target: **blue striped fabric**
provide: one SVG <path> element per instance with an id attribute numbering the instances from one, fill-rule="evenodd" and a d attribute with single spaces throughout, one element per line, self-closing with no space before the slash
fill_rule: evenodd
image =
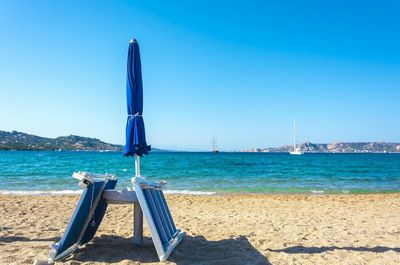
<path id="1" fill-rule="evenodd" d="M 142 190 L 145 197 L 150 213 L 153 219 L 158 233 L 162 244 L 165 250 L 168 245 L 173 238 L 176 234 L 177 230 L 174 223 L 169 209 L 164 196 L 162 190 L 155 189 L 151 188 L 147 188 Z"/>

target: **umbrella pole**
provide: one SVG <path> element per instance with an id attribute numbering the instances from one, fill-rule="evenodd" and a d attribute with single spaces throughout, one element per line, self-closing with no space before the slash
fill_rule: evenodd
<path id="1" fill-rule="evenodd" d="M 134 222 L 134 239 L 133 237 L 134 244 L 141 245 L 142 245 L 143 239 L 143 213 L 141 208 L 138 202 L 134 202 L 134 210 L 133 214 Z M 140 176 L 140 158 L 139 156 L 135 154 L 135 176 L 138 177 Z"/>
<path id="2" fill-rule="evenodd" d="M 135 154 L 135 176 L 138 177 L 140 176 L 140 158 L 139 156 Z"/>

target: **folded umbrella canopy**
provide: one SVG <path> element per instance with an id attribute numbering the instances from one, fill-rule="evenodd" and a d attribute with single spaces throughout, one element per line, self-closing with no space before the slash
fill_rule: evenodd
<path id="1" fill-rule="evenodd" d="M 127 77 L 126 81 L 127 101 L 127 105 L 128 117 L 126 127 L 126 142 L 124 152 L 124 156 L 132 156 L 136 155 L 141 157 L 148 154 L 151 148 L 146 141 L 144 121 L 142 116 L 143 112 L 143 89 L 142 80 L 141 63 L 139 46 L 136 40 L 132 39 L 129 44 L 129 48 L 127 64 Z"/>

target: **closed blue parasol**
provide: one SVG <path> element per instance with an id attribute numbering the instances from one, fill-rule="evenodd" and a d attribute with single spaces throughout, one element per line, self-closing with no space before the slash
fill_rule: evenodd
<path id="1" fill-rule="evenodd" d="M 126 81 L 127 101 L 127 105 L 128 117 L 126 127 L 126 142 L 124 152 L 124 156 L 140 156 L 147 155 L 151 149 L 151 148 L 146 141 L 144 121 L 142 116 L 143 112 L 143 89 L 142 80 L 141 63 L 139 46 L 136 40 L 132 39 L 129 44 L 129 48 L 127 64 L 127 77 Z"/>

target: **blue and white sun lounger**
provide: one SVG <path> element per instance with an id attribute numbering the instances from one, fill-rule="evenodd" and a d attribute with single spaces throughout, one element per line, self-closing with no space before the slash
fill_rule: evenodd
<path id="1" fill-rule="evenodd" d="M 112 176 L 97 175 L 88 173 L 81 172 L 79 173 L 74 173 L 73 177 L 80 180 L 80 186 L 84 188 L 83 192 L 65 231 L 60 241 L 52 245 L 52 249 L 49 255 L 48 260 L 49 263 L 65 258 L 74 252 L 78 247 L 87 243 L 93 238 L 106 212 L 107 204 L 106 200 L 102 198 L 103 191 L 106 189 L 114 189 L 116 185 L 117 179 Z"/>
<path id="2" fill-rule="evenodd" d="M 135 209 L 139 210 L 140 214 L 134 213 L 135 233 L 134 241 L 138 243 L 142 242 L 142 212 L 146 220 L 160 261 L 165 261 L 174 249 L 184 237 L 186 234 L 176 227 L 171 214 L 162 190 L 163 183 L 157 183 L 148 181 L 142 177 L 136 177 L 132 179 L 134 190 L 114 190 L 117 180 L 115 177 L 106 175 L 99 175 L 83 172 L 78 172 L 72 176 L 80 180 L 80 186 L 84 188 L 83 192 L 61 240 L 53 245 L 47 263 L 51 264 L 72 254 L 76 249 L 92 240 L 105 214 L 108 203 L 127 204 L 135 204 Z"/>
<path id="3" fill-rule="evenodd" d="M 161 184 L 150 182 L 141 177 L 136 177 L 132 179 L 135 192 L 144 216 L 146 220 L 160 261 L 165 261 L 169 256 L 173 250 L 185 236 L 185 233 L 175 227 L 175 225 L 168 206 L 161 188 Z"/>

